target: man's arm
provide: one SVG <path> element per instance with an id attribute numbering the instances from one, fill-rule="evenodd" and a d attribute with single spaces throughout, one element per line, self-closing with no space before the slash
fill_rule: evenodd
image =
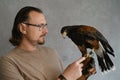
<path id="1" fill-rule="evenodd" d="M 95 63 L 94 62 L 93 58 L 89 57 L 85 57 L 87 58 L 81 58 L 68 66 L 65 70 L 61 77 L 56 80 L 87 80 L 88 78 L 89 77 L 94 74 L 96 73 Z M 86 66 L 88 66 L 89 64 L 90 68 L 86 70 L 89 72 L 87 73 L 82 74 L 83 68 L 84 70 Z M 90 62 L 92 59 L 92 63 Z"/>
<path id="2" fill-rule="evenodd" d="M 24 80 L 20 74 L 17 68 L 17 67 L 9 58 L 5 57 L 1 57 L 0 60 L 0 80 Z"/>

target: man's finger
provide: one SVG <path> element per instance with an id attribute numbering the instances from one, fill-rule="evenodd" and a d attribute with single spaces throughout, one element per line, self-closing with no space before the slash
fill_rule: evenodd
<path id="1" fill-rule="evenodd" d="M 85 57 L 81 57 L 81 58 L 77 60 L 77 64 L 78 62 L 79 64 L 85 60 Z"/>

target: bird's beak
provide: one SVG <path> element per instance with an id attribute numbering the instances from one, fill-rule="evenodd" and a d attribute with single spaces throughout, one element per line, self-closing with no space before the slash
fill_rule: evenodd
<path id="1" fill-rule="evenodd" d="M 67 32 L 63 32 L 62 36 L 65 40 L 65 38 L 67 34 Z"/>

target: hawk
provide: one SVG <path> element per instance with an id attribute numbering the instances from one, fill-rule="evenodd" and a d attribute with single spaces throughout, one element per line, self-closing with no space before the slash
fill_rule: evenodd
<path id="1" fill-rule="evenodd" d="M 113 68 L 114 65 L 112 61 L 109 56 L 109 54 L 115 57 L 114 52 L 114 51 L 110 45 L 107 40 L 103 35 L 102 33 L 101 33 L 94 27 L 86 25 L 72 25 L 70 26 L 66 26 L 62 27 L 61 32 L 61 33 L 65 39 L 65 36 L 68 36 L 77 46 L 81 52 L 82 54 L 82 56 L 86 56 L 88 52 L 87 53 L 87 49 L 90 49 L 92 53 L 95 53 L 96 54 L 99 66 L 102 72 L 110 70 L 112 68 Z"/>

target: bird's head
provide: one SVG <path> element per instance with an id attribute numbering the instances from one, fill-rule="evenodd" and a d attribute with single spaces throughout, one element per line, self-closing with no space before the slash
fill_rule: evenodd
<path id="1" fill-rule="evenodd" d="M 62 37 L 65 38 L 67 36 L 68 32 L 68 27 L 66 26 L 64 26 L 61 30 Z"/>

